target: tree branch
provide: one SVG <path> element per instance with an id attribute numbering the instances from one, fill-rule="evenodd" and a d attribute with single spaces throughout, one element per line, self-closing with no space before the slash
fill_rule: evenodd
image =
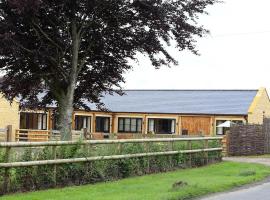
<path id="1" fill-rule="evenodd" d="M 11 40 L 12 42 L 19 47 L 29 53 L 32 53 L 33 55 L 34 51 L 27 48 L 22 45 L 16 41 L 12 39 Z"/>
<path id="2" fill-rule="evenodd" d="M 52 61 L 55 65 L 53 66 L 50 65 L 50 67 L 53 73 L 55 69 L 56 71 L 57 69 L 57 72 L 61 74 L 63 78 L 67 81 L 68 79 L 68 73 L 60 66 L 60 62 L 58 62 L 51 56 L 45 55 L 46 57 Z"/>
<path id="3" fill-rule="evenodd" d="M 35 29 L 35 27 L 38 28 L 39 32 L 49 41 L 55 46 L 61 50 L 63 53 L 63 50 L 61 46 L 60 46 L 54 41 L 42 30 L 40 26 L 33 21 L 32 22 L 33 26 L 34 24 L 33 28 Z"/>

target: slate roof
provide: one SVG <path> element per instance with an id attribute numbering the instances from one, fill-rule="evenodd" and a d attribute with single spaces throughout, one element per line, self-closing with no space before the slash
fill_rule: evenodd
<path id="1" fill-rule="evenodd" d="M 191 114 L 202 114 L 247 115 L 249 106 L 250 106 L 258 90 L 126 90 L 124 96 L 114 95 L 107 95 L 101 99 L 110 111 L 117 112 L 135 112 L 158 113 L 168 113 Z M 92 110 L 96 110 L 96 106 L 89 104 Z"/>

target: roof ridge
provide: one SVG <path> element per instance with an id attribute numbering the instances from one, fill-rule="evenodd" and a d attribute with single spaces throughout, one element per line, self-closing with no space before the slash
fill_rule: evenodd
<path id="1" fill-rule="evenodd" d="M 258 91 L 258 89 L 123 89 L 123 91 Z"/>

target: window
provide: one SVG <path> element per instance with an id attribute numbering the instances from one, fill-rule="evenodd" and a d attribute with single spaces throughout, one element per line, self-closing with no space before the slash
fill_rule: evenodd
<path id="1" fill-rule="evenodd" d="M 90 116 L 76 115 L 75 116 L 75 130 L 81 130 L 85 128 L 89 131 L 90 131 L 91 125 L 91 118 Z"/>
<path id="2" fill-rule="evenodd" d="M 226 131 L 227 131 L 231 128 L 227 127 L 219 127 L 217 126 L 227 121 L 231 121 L 233 125 L 234 124 L 238 125 L 243 124 L 243 121 L 241 120 L 216 120 L 216 135 L 225 135 Z"/>
<path id="3" fill-rule="evenodd" d="M 152 132 L 159 134 L 170 134 L 175 133 L 175 119 L 167 119 L 153 118 L 149 118 L 148 121 L 148 131 L 149 133 Z"/>
<path id="4" fill-rule="evenodd" d="M 20 129 L 31 129 L 42 130 L 46 130 L 47 128 L 47 114 L 43 113 L 33 113 L 21 112 L 20 115 Z"/>
<path id="5" fill-rule="evenodd" d="M 232 123 L 238 125 L 243 125 L 245 123 L 241 120 L 232 120 Z"/>
<path id="6" fill-rule="evenodd" d="M 219 127 L 217 126 L 227 121 L 225 120 L 217 120 L 216 123 L 216 135 L 224 135 L 225 133 L 229 128 L 223 127 Z"/>
<path id="7" fill-rule="evenodd" d="M 126 132 L 137 133 L 141 133 L 142 131 L 142 119 L 140 118 L 118 118 L 118 132 Z"/>
<path id="8" fill-rule="evenodd" d="M 108 117 L 96 117 L 96 132 L 100 132 L 109 133 L 110 129 L 110 118 Z"/>

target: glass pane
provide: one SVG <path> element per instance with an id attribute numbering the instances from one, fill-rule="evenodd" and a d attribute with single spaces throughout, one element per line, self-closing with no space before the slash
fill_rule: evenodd
<path id="1" fill-rule="evenodd" d="M 219 135 L 223 135 L 224 133 L 224 128 L 222 127 L 216 127 L 216 134 Z M 216 122 L 216 126 L 217 126 L 225 122 L 224 120 L 217 120 Z"/>
<path id="2" fill-rule="evenodd" d="M 38 124 L 37 129 L 41 130 L 42 128 L 42 114 L 37 114 L 38 118 Z"/>
<path id="3" fill-rule="evenodd" d="M 78 118 L 79 117 L 75 116 L 75 130 L 78 130 Z"/>
<path id="4" fill-rule="evenodd" d="M 38 114 L 34 113 L 31 113 L 31 118 L 32 124 L 31 129 L 38 129 Z"/>
<path id="5" fill-rule="evenodd" d="M 90 131 L 90 127 L 91 117 L 87 116 L 75 116 L 75 130 L 82 130 L 83 128 L 87 128 L 88 131 Z"/>
<path id="6" fill-rule="evenodd" d="M 82 117 L 83 121 L 83 128 L 87 128 L 87 118 L 86 117 Z"/>
<path id="7" fill-rule="evenodd" d="M 126 132 L 130 132 L 131 119 L 129 118 L 125 118 L 124 122 L 125 120 L 124 125 L 124 131 Z"/>
<path id="8" fill-rule="evenodd" d="M 216 134 L 218 135 L 222 135 L 223 133 L 223 128 L 221 127 L 217 127 L 217 131 Z"/>
<path id="9" fill-rule="evenodd" d="M 20 113 L 20 129 L 26 129 L 27 128 L 26 121 L 26 113 Z"/>
<path id="10" fill-rule="evenodd" d="M 149 119 L 148 121 L 149 123 L 149 127 L 148 125 L 149 129 L 148 132 L 154 132 L 154 119 Z"/>
<path id="11" fill-rule="evenodd" d="M 109 118 L 103 118 L 104 120 L 104 132 L 109 132 Z"/>
<path id="12" fill-rule="evenodd" d="M 171 120 L 171 133 L 175 133 L 175 120 Z"/>
<path id="13" fill-rule="evenodd" d="M 142 129 L 141 131 L 142 127 L 142 119 L 137 119 L 137 132 L 142 132 Z"/>
<path id="14" fill-rule="evenodd" d="M 243 121 L 241 120 L 232 120 L 232 124 L 233 123 L 237 125 L 242 125 L 243 123 Z"/>
<path id="15" fill-rule="evenodd" d="M 45 114 L 44 113 L 42 117 L 43 117 L 42 123 L 43 121 L 42 128 L 44 130 L 48 129 L 47 128 L 47 115 Z"/>
<path id="16" fill-rule="evenodd" d="M 136 125 L 137 119 L 133 118 L 135 119 L 131 119 L 131 132 L 136 132 L 136 128 L 137 126 Z"/>
<path id="17" fill-rule="evenodd" d="M 87 117 L 87 130 L 90 131 L 91 131 L 91 117 Z"/>
<path id="18" fill-rule="evenodd" d="M 119 124 L 118 131 L 124 131 L 124 119 L 123 118 L 119 118 Z"/>
<path id="19" fill-rule="evenodd" d="M 100 117 L 96 117 L 96 132 L 101 132 L 101 118 Z"/>

